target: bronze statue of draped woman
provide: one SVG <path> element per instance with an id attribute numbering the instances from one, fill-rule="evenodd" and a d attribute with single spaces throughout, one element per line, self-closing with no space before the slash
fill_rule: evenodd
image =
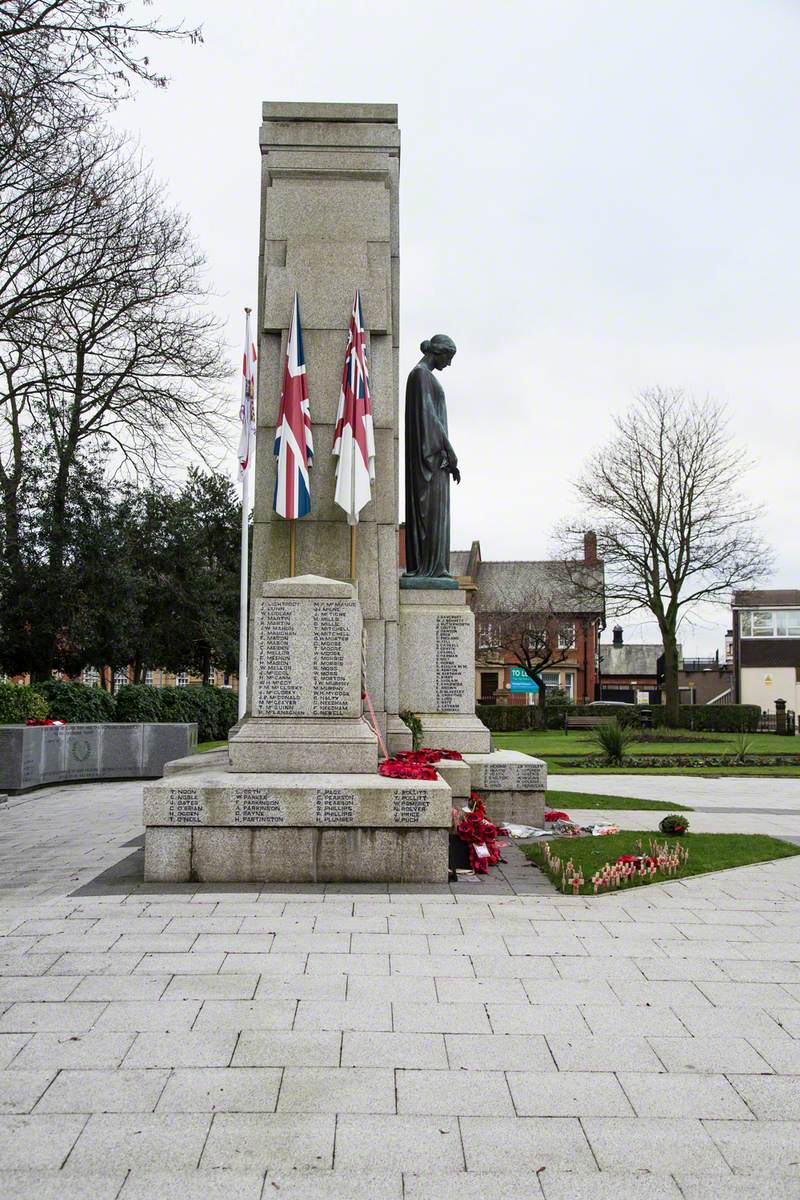
<path id="1" fill-rule="evenodd" d="M 457 581 L 449 573 L 450 541 L 450 477 L 460 483 L 457 457 L 449 440 L 445 392 L 433 373 L 447 368 L 456 352 L 455 342 L 446 335 L 439 334 L 421 343 L 422 358 L 408 375 L 405 412 L 406 521 L 405 526 L 406 574 L 401 577 L 401 587 L 458 587 Z"/>

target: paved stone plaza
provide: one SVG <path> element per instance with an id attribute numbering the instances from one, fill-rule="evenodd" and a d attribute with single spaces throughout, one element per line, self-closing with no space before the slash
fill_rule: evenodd
<path id="1" fill-rule="evenodd" d="M 0 1200 L 109 1200 L 282 1198 L 286 1200 L 504 1200 L 542 1196 L 552 1200 L 800 1198 L 800 858 L 586 901 L 561 897 L 511 849 L 509 867 L 493 881 L 427 888 L 338 885 L 261 890 L 257 885 L 146 885 L 141 882 L 141 785 L 100 783 L 55 788 L 12 799 L 0 822 Z M 782 809 L 796 836 L 800 828 L 800 782 L 759 780 L 744 808 Z M 742 781 L 709 781 L 720 808 L 733 807 Z M 683 795 L 683 781 L 671 779 L 672 796 Z M 657 812 L 637 819 L 655 829 Z M 594 790 L 614 791 L 607 777 Z"/>

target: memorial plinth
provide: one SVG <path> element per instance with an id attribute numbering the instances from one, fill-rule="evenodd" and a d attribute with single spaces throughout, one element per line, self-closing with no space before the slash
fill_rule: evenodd
<path id="1" fill-rule="evenodd" d="M 378 760 L 377 737 L 362 718 L 363 623 L 356 585 L 309 575 L 264 583 L 254 606 L 254 657 L 251 696 L 252 715 L 229 740 L 230 770 L 253 772 L 377 772 Z"/>
<path id="2" fill-rule="evenodd" d="M 351 583 L 312 576 L 266 582 L 254 606 L 255 656 L 250 695 L 252 714 L 229 740 L 228 755 L 216 754 L 206 762 L 190 758 L 171 763 L 166 777 L 144 789 L 145 877 L 148 881 L 381 882 L 446 882 L 452 796 L 446 781 L 391 780 L 378 774 L 377 737 L 362 716 L 363 623 L 357 588 Z"/>
<path id="3" fill-rule="evenodd" d="M 491 733 L 475 714 L 475 646 L 474 615 L 467 605 L 465 591 L 446 589 L 404 589 L 399 590 L 400 608 L 400 710 L 415 713 L 422 725 L 422 747 L 455 749 L 461 752 L 488 753 L 491 747 Z"/>

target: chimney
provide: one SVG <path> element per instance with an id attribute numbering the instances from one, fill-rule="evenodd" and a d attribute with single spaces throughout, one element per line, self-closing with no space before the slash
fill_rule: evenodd
<path id="1" fill-rule="evenodd" d="M 598 561 L 597 552 L 597 536 L 595 532 L 590 530 L 584 534 L 584 560 L 587 565 L 596 565 Z"/>
<path id="2" fill-rule="evenodd" d="M 613 645 L 619 647 L 623 646 L 623 628 L 619 625 L 615 625 L 613 629 Z"/>

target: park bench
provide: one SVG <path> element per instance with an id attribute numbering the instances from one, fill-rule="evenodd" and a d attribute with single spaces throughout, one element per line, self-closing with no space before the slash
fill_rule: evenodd
<path id="1" fill-rule="evenodd" d="M 592 729 L 611 722 L 615 718 L 610 715 L 577 715 L 565 714 L 564 721 L 564 730 L 565 734 L 572 729 Z"/>

